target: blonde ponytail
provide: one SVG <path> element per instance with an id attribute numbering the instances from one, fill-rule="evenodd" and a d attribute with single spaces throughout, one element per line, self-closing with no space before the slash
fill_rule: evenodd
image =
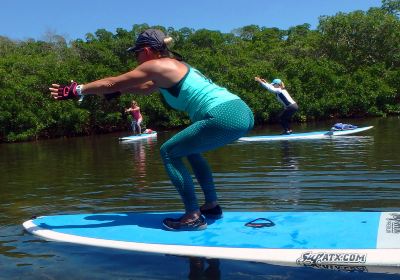
<path id="1" fill-rule="evenodd" d="M 165 37 L 163 41 L 164 41 L 165 45 L 169 47 L 172 46 L 173 42 L 174 41 L 172 37 Z"/>
<path id="2" fill-rule="evenodd" d="M 171 37 L 165 37 L 163 40 L 164 43 L 166 47 L 165 52 L 164 52 L 160 54 L 164 57 L 167 57 L 175 59 L 179 61 L 183 61 L 184 60 L 183 56 L 176 52 L 169 49 L 170 46 L 171 48 L 174 42 L 174 39 Z"/>

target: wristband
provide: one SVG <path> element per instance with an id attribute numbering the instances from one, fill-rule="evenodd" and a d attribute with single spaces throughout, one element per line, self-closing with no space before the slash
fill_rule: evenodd
<path id="1" fill-rule="evenodd" d="M 83 85 L 79 85 L 76 87 L 76 91 L 79 96 L 83 96 L 83 92 L 82 94 L 83 89 Z"/>

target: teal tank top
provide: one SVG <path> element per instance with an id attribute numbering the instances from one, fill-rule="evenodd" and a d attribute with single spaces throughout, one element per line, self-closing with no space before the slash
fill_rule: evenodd
<path id="1" fill-rule="evenodd" d="M 173 108 L 177 110 L 187 112 L 192 121 L 197 121 L 203 119 L 206 114 L 212 109 L 217 106 L 228 101 L 239 99 L 239 97 L 231 93 L 226 89 L 215 84 L 198 70 L 188 65 L 188 71 L 182 79 L 175 85 L 169 88 L 160 88 L 160 91 L 167 103 Z"/>

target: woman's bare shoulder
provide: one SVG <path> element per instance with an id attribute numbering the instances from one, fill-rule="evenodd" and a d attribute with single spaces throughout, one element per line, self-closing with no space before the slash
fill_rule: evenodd
<path id="1" fill-rule="evenodd" d="M 149 69 L 147 70 L 158 72 L 158 71 L 162 72 L 166 70 L 179 70 L 186 67 L 183 63 L 174 59 L 168 58 L 159 58 L 161 59 L 156 59 L 150 60 L 145 62 L 138 67 L 140 67 L 144 69 Z"/>

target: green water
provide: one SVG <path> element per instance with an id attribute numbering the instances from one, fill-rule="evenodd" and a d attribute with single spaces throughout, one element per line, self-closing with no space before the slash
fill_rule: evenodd
<path id="1" fill-rule="evenodd" d="M 129 133 L 123 133 L 88 137 L 57 139 L 35 142 L 0 145 L 0 246 L 0 279 L 188 279 L 193 263 L 191 259 L 94 248 L 43 241 L 23 231 L 21 223 L 34 215 L 87 212 L 183 210 L 180 199 L 169 181 L 162 165 L 159 150 L 160 145 L 176 132 L 168 131 L 159 133 L 157 138 L 126 144 L 121 143 L 116 139 Z M 373 129 L 357 135 L 320 140 L 282 141 L 262 143 L 234 143 L 206 154 L 214 173 L 221 205 L 225 210 L 256 211 L 400 211 L 400 118 L 384 118 L 386 119 L 346 120 L 360 126 L 374 125 Z M 222 279 L 366 279 L 383 279 L 381 275 L 365 273 L 350 276 L 340 271 L 293 269 L 262 264 L 221 260 L 218 270 Z M 332 123 L 317 123 L 295 126 L 296 132 L 303 132 L 329 129 Z M 267 126 L 251 131 L 252 135 L 271 135 L 281 130 L 278 126 Z M 400 279 L 395 275 L 384 275 L 385 279 Z M 203 274 L 202 279 L 215 279 Z"/>

